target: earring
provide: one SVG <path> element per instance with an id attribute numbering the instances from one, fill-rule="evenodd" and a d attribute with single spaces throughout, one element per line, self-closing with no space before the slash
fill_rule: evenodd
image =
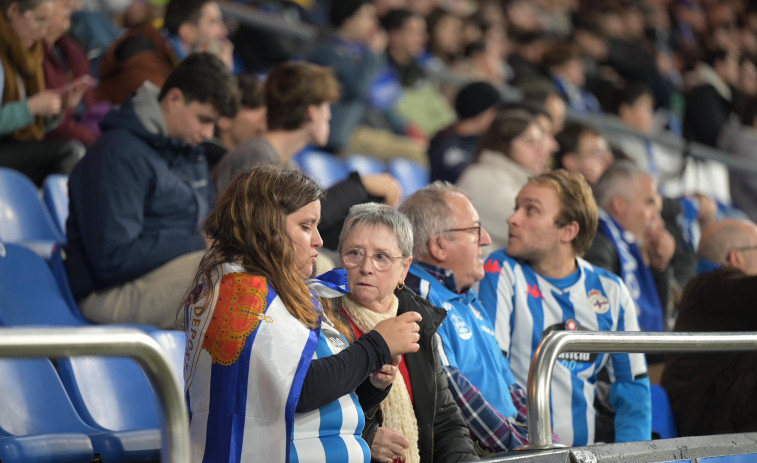
<path id="1" fill-rule="evenodd" d="M 402 289 L 403 291 L 404 287 L 405 287 L 404 282 L 399 282 L 397 285 L 396 289 L 401 291 Z"/>

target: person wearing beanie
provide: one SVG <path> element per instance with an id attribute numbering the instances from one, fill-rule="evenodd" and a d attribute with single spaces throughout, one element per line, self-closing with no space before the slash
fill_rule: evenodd
<path id="1" fill-rule="evenodd" d="M 331 131 L 326 149 L 337 153 L 343 148 L 354 130 L 362 120 L 367 107 L 368 94 L 371 84 L 384 63 L 383 56 L 386 46 L 386 34 L 379 28 L 375 8 L 369 0 L 333 0 L 329 17 L 335 32 L 316 45 L 309 58 L 313 63 L 332 68 L 341 88 L 341 98 L 332 107 Z"/>
<path id="2" fill-rule="evenodd" d="M 462 172 L 470 163 L 481 135 L 488 129 L 496 114 L 496 108 L 501 101 L 501 94 L 495 87 L 486 82 L 481 81 L 468 84 L 460 89 L 455 100 L 455 109 L 458 120 L 438 133 L 430 142 L 428 153 L 432 181 L 439 180 L 445 180 L 452 183 L 456 182 Z"/>

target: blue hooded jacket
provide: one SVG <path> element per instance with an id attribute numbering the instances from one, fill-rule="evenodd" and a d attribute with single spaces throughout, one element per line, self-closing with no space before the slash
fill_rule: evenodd
<path id="1" fill-rule="evenodd" d="M 74 169 L 69 178 L 69 217 L 67 223 L 67 269 L 72 289 L 77 299 L 87 296 L 93 291 L 125 283 L 139 277 L 184 254 L 205 248 L 204 241 L 200 233 L 201 225 L 210 207 L 212 190 L 203 150 L 166 135 L 165 124 L 157 99 L 158 89 L 147 82 L 124 106 L 108 113 L 101 124 L 103 135 L 88 151 L 87 155 Z"/>

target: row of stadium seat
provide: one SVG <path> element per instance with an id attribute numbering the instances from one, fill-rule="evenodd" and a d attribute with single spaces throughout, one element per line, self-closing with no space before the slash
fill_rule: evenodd
<path id="1" fill-rule="evenodd" d="M 392 158 L 385 163 L 379 159 L 366 155 L 353 155 L 346 158 L 341 158 L 325 152 L 308 149 L 296 155 L 294 159 L 301 169 L 311 177 L 319 182 L 323 188 L 327 188 L 347 178 L 352 171 L 356 171 L 362 175 L 388 173 L 396 178 L 403 190 L 403 198 L 422 188 L 430 182 L 430 175 L 428 168 L 411 159 L 403 158 Z"/>

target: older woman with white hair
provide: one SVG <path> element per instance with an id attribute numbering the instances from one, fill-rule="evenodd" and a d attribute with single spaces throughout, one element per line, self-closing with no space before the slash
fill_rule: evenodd
<path id="1" fill-rule="evenodd" d="M 339 250 L 342 265 L 346 269 L 350 292 L 339 301 L 342 315 L 346 317 L 357 338 L 371 331 L 378 322 L 413 310 L 421 313 L 419 351 L 393 359 L 399 367 L 399 372 L 386 399 L 376 408 L 366 411 L 366 426 L 363 436 L 370 445 L 372 458 L 377 461 L 431 462 L 436 461 L 454 462 L 478 460 L 462 415 L 449 390 L 439 357 L 435 332 L 446 316 L 446 311 L 434 306 L 405 287 L 404 283 L 412 258 L 413 237 L 411 224 L 405 216 L 390 206 L 373 203 L 367 203 L 351 207 L 340 235 Z"/>

